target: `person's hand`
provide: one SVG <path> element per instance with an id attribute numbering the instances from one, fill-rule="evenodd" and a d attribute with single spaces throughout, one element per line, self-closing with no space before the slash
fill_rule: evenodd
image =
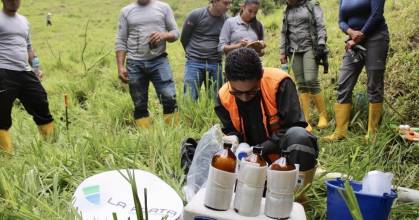
<path id="1" fill-rule="evenodd" d="M 118 69 L 118 76 L 120 80 L 124 83 L 128 83 L 128 75 L 127 71 L 125 67 L 122 67 Z"/>
<path id="2" fill-rule="evenodd" d="M 228 143 L 232 145 L 232 151 L 235 153 L 239 144 L 239 138 L 235 135 L 226 135 L 225 137 L 224 135 L 222 139 L 224 143 Z"/>
<path id="3" fill-rule="evenodd" d="M 39 80 L 42 81 L 43 77 L 43 72 L 40 70 L 39 70 L 35 72 L 36 75 Z"/>
<path id="4" fill-rule="evenodd" d="M 152 33 L 151 34 L 149 38 L 150 38 L 150 39 L 149 43 L 154 46 L 156 46 L 162 41 L 166 40 L 168 36 L 168 33 L 162 32 L 154 32 Z"/>
<path id="5" fill-rule="evenodd" d="M 269 163 L 273 163 L 275 159 L 279 158 L 280 153 L 281 155 L 281 150 L 279 146 L 273 142 L 269 140 L 268 140 L 258 146 L 262 147 L 262 157 Z"/>
<path id="6" fill-rule="evenodd" d="M 322 44 L 320 44 L 319 46 L 318 44 L 317 51 L 317 55 L 320 56 L 324 56 L 324 55 L 326 51 L 326 46 Z"/>
<path id="7" fill-rule="evenodd" d="M 361 31 L 357 31 L 352 29 L 348 29 L 347 33 L 348 33 L 351 39 L 357 44 L 358 44 L 364 40 L 364 35 Z"/>
<path id="8" fill-rule="evenodd" d="M 345 50 L 346 49 L 347 50 L 351 49 L 355 46 L 357 45 L 354 40 L 350 40 L 346 42 Z"/>
<path id="9" fill-rule="evenodd" d="M 245 39 L 242 39 L 239 44 L 240 44 L 240 47 L 246 47 L 249 43 L 249 41 Z"/>
<path id="10" fill-rule="evenodd" d="M 266 43 L 262 40 L 258 42 L 262 43 L 260 44 L 262 45 L 262 49 L 265 49 L 267 47 Z"/>
<path id="11" fill-rule="evenodd" d="M 281 64 L 286 64 L 287 62 L 287 58 L 286 54 L 280 54 L 280 60 Z"/>

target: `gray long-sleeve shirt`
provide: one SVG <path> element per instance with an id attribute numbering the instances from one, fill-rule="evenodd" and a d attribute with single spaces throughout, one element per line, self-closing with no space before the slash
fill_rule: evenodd
<path id="1" fill-rule="evenodd" d="M 187 58 L 205 60 L 217 61 L 221 61 L 222 55 L 217 49 L 219 42 L 219 38 L 221 30 L 227 17 L 226 15 L 220 16 L 214 16 L 210 14 L 208 6 L 203 8 L 195 9 L 189 14 L 185 20 L 183 27 L 181 38 L 181 42 L 185 50 Z"/>
<path id="2" fill-rule="evenodd" d="M 31 69 L 28 59 L 28 51 L 32 49 L 32 46 L 30 38 L 30 29 L 28 20 L 23 16 L 17 13 L 15 16 L 11 17 L 7 15 L 2 11 L 0 13 L 0 69 L 5 69 L 17 71 L 30 71 Z"/>
<path id="3" fill-rule="evenodd" d="M 151 33 L 156 32 L 169 32 L 175 35 L 176 39 L 179 37 L 179 31 L 172 10 L 168 4 L 156 0 L 152 0 L 148 5 L 142 6 L 137 3 L 133 3 L 123 8 L 120 13 L 118 33 L 116 39 L 116 51 L 126 51 L 128 55 L 128 59 L 141 60 L 149 60 L 157 57 L 166 52 L 166 41 L 161 41 L 157 47 L 151 49 L 149 45 L 150 37 Z"/>
<path id="4" fill-rule="evenodd" d="M 240 15 L 237 15 L 237 16 L 227 19 L 222 29 L 220 36 L 220 41 L 218 47 L 218 51 L 222 52 L 223 51 L 225 46 L 239 43 L 242 40 L 247 40 L 251 42 L 259 40 L 258 34 L 256 32 L 251 26 L 251 25 L 245 22 L 241 19 Z M 263 27 L 262 30 L 263 32 Z"/>
<path id="5" fill-rule="evenodd" d="M 305 52 L 309 50 L 313 47 L 312 37 L 310 32 L 310 28 L 312 16 L 306 5 L 306 1 L 305 0 L 296 6 L 289 7 L 288 12 L 288 16 L 284 15 L 287 23 L 288 23 L 288 37 L 286 31 L 282 26 L 281 37 L 280 50 L 281 54 L 288 52 Z M 317 32 L 318 45 L 326 45 L 327 35 L 325 24 L 324 22 L 322 9 L 318 5 L 314 5 L 313 12 L 315 20 L 316 26 L 315 28 Z M 289 40 L 289 47 L 290 51 L 286 51 L 287 36 Z"/>

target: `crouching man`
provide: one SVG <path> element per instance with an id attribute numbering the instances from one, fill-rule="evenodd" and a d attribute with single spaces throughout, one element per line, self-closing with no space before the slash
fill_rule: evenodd
<path id="1" fill-rule="evenodd" d="M 230 53 L 226 59 L 225 76 L 228 82 L 219 90 L 215 111 L 223 125 L 223 133 L 227 135 L 234 135 L 238 136 L 241 142 L 245 142 L 253 146 L 260 145 L 263 147 L 262 156 L 270 163 L 274 162 L 273 155 L 279 155 L 283 151 L 289 152 L 289 161 L 296 164 L 300 164 L 299 191 L 312 182 L 317 162 L 318 151 L 317 138 L 306 131 L 307 123 L 301 110 L 296 87 L 290 77 L 284 72 L 278 69 L 270 68 L 263 68 L 259 56 L 253 49 L 245 48 L 240 48 Z M 306 200 L 303 195 L 296 199 L 300 201 Z"/>

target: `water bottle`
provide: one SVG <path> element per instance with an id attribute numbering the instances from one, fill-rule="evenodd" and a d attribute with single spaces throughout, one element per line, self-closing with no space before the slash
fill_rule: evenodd
<path id="1" fill-rule="evenodd" d="M 281 64 L 281 69 L 286 72 L 288 72 L 289 69 L 288 64 L 283 64 L 282 66 Z"/>
<path id="2" fill-rule="evenodd" d="M 39 75 L 40 67 L 40 61 L 38 57 L 36 55 L 32 60 L 32 65 L 33 71 L 37 76 Z"/>

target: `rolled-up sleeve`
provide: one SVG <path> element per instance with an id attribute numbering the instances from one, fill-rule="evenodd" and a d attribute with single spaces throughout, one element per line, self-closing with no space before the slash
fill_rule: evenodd
<path id="1" fill-rule="evenodd" d="M 317 5 L 316 4 L 314 8 L 314 12 L 316 23 L 316 28 L 318 39 L 318 45 L 325 45 L 327 40 L 327 35 L 326 28 L 324 20 L 323 12 L 321 8 Z"/>
<path id="2" fill-rule="evenodd" d="M 224 24 L 221 31 L 220 35 L 218 48 L 218 52 L 222 52 L 224 51 L 224 47 L 231 44 L 231 27 L 230 22 L 228 19 Z"/>
<path id="3" fill-rule="evenodd" d="M 117 33 L 115 50 L 118 51 L 127 51 L 128 32 L 128 22 L 125 14 L 122 10 L 119 17 L 119 22 L 118 29 Z"/>
<path id="4" fill-rule="evenodd" d="M 172 9 L 171 9 L 169 5 L 166 10 L 166 15 L 165 20 L 166 26 L 166 30 L 170 33 L 174 35 L 176 40 L 179 38 L 180 34 Z"/>

